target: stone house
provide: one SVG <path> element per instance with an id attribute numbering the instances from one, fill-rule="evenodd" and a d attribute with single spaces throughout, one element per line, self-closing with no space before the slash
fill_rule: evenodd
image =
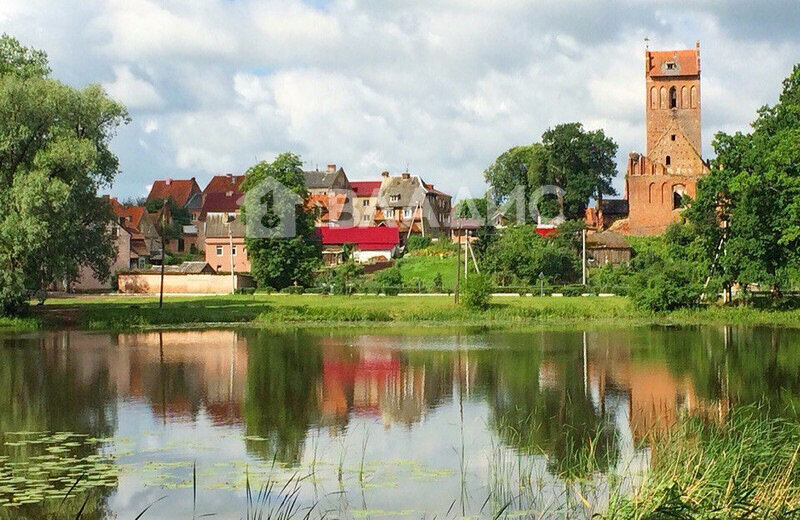
<path id="1" fill-rule="evenodd" d="M 345 172 L 340 166 L 337 170 L 336 164 L 329 164 L 325 171 L 316 170 L 304 172 L 305 183 L 309 196 L 307 202 L 307 208 L 315 210 L 315 225 L 320 226 L 351 226 L 353 219 L 353 210 L 350 183 Z"/>
<path id="2" fill-rule="evenodd" d="M 391 176 L 389 172 L 383 171 L 381 186 L 375 205 L 374 225 L 398 227 L 403 242 L 411 232 L 425 235 L 446 236 L 449 231 L 452 207 L 451 196 L 435 189 L 433 185 L 427 184 L 418 176 L 405 172 L 397 176 Z"/>
<path id="3" fill-rule="evenodd" d="M 246 225 L 239 215 L 211 214 L 206 216 L 202 224 L 204 231 L 204 241 L 205 259 L 208 264 L 218 272 L 231 272 L 231 261 L 233 261 L 233 267 L 236 273 L 249 273 L 251 268 L 247 253 L 245 242 Z"/>

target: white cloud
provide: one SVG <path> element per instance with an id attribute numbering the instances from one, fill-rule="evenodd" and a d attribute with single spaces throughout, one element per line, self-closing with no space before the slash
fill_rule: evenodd
<path id="1" fill-rule="evenodd" d="M 163 100 L 151 83 L 134 75 L 129 66 L 125 65 L 118 65 L 114 67 L 115 80 L 111 82 L 103 85 L 110 96 L 120 101 L 131 109 L 152 109 L 157 108 L 163 104 Z"/>
<path id="2" fill-rule="evenodd" d="M 589 128 L 601 127 L 620 144 L 620 169 L 628 151 L 644 147 L 643 39 L 648 35 L 652 48 L 691 47 L 698 38 L 702 41 L 704 150 L 708 155 L 714 131 L 746 128 L 758 106 L 775 101 L 782 81 L 800 54 L 800 3 L 763 0 L 754 7 L 715 0 L 658 5 L 645 0 L 613 2 L 510 1 L 332 0 L 321 9 L 296 0 L 137 0 L 5 0 L 0 6 L 4 28 L 28 44 L 48 50 L 56 77 L 79 86 L 112 78 L 104 86 L 128 106 L 135 122 L 114 140 L 123 170 L 115 189 L 121 195 L 136 194 L 155 177 L 195 176 L 201 182 L 217 172 L 238 171 L 287 149 L 301 154 L 308 164 L 341 163 L 353 178 L 376 177 L 382 168 L 396 171 L 406 167 L 454 194 L 464 185 L 474 193 L 483 189 L 482 170 L 506 148 L 536 141 L 545 129 L 561 122 L 581 121 Z"/>

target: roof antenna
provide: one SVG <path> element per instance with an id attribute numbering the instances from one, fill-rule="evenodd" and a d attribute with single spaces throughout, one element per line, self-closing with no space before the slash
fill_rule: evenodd
<path id="1" fill-rule="evenodd" d="M 646 36 L 644 39 L 646 50 L 649 50 L 649 41 L 650 41 L 649 37 Z"/>

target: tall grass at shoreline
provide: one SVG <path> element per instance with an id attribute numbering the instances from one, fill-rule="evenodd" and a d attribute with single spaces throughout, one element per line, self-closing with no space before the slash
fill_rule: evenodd
<path id="1" fill-rule="evenodd" d="M 723 422 L 716 422 L 697 417 L 687 418 L 666 432 L 650 434 L 648 442 L 651 448 L 651 465 L 632 495 L 616 495 L 611 498 L 605 518 L 640 520 L 645 519 L 792 518 L 800 515 L 800 427 L 797 421 L 770 417 L 764 407 L 749 406 L 732 411 Z"/>

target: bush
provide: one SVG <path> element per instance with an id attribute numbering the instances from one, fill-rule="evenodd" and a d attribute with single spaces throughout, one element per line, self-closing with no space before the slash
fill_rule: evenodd
<path id="1" fill-rule="evenodd" d="M 581 296 L 587 289 L 586 287 L 580 284 L 573 284 L 569 285 L 561 287 L 561 292 L 564 296 L 573 297 Z"/>
<path id="2" fill-rule="evenodd" d="M 391 295 L 393 296 L 399 294 L 402 283 L 402 275 L 399 267 L 395 266 L 391 268 L 379 271 L 376 277 L 376 282 L 382 291 L 387 295 Z"/>
<path id="3" fill-rule="evenodd" d="M 409 251 L 421 249 L 428 247 L 432 244 L 432 240 L 430 236 L 415 235 L 411 235 L 407 240 L 406 247 Z"/>
<path id="4" fill-rule="evenodd" d="M 245 295 L 251 295 L 255 294 L 257 288 L 253 287 L 240 287 L 242 288 L 237 288 L 235 292 L 236 294 Z"/>
<path id="5" fill-rule="evenodd" d="M 695 281 L 692 266 L 687 262 L 666 262 L 664 263 L 656 263 L 644 270 L 639 272 L 633 277 L 631 285 L 631 297 L 637 307 L 655 312 L 676 310 L 675 309 L 697 306 L 703 289 L 701 284 Z"/>
<path id="6" fill-rule="evenodd" d="M 304 287 L 299 285 L 295 286 L 296 285 L 291 285 L 287 287 L 286 287 L 280 291 L 281 293 L 288 294 L 304 294 L 305 290 L 305 288 Z"/>
<path id="7" fill-rule="evenodd" d="M 26 294 L 21 276 L 16 272 L 4 270 L 0 272 L 0 315 L 15 315 L 21 312 L 25 304 Z"/>
<path id="8" fill-rule="evenodd" d="M 613 294 L 624 296 L 629 294 L 631 282 L 634 272 L 629 265 L 623 265 L 615 266 L 611 264 L 606 264 L 592 271 L 589 276 L 589 282 L 592 289 L 599 293 L 615 293 Z"/>
<path id="9" fill-rule="evenodd" d="M 443 278 L 441 274 L 442 273 L 437 272 L 433 279 L 432 284 L 434 291 L 435 292 L 439 293 L 443 292 Z"/>
<path id="10" fill-rule="evenodd" d="M 484 274 L 477 274 L 466 279 L 463 285 L 463 289 L 459 302 L 469 309 L 478 310 L 485 310 L 489 308 L 490 300 L 493 288 L 493 285 L 490 278 Z"/>

